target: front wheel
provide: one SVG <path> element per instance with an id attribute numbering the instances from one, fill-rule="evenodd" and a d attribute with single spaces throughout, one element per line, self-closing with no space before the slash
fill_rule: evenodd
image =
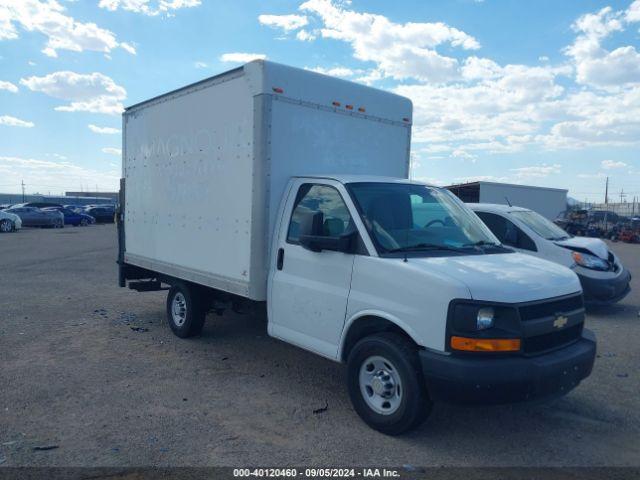
<path id="1" fill-rule="evenodd" d="M 426 419 L 432 408 L 432 403 L 428 395 L 422 374 L 416 346 L 399 334 L 388 332 L 367 336 L 358 342 L 351 351 L 348 360 L 348 388 L 352 403 L 359 416 L 372 428 L 389 435 L 397 435 L 417 427 Z"/>
<path id="2" fill-rule="evenodd" d="M 84 227 L 88 226 L 88 223 L 87 219 L 83 218 L 80 221 L 80 226 Z"/>
<path id="3" fill-rule="evenodd" d="M 13 229 L 13 225 L 11 221 L 7 219 L 4 219 L 0 220 L 0 232 L 4 233 L 8 233 L 12 231 Z"/>
<path id="4" fill-rule="evenodd" d="M 200 334 L 204 324 L 206 314 L 206 310 L 202 296 L 198 287 L 181 282 L 178 282 L 170 288 L 167 298 L 167 315 L 169 326 L 175 335 L 182 338 L 186 338 Z"/>

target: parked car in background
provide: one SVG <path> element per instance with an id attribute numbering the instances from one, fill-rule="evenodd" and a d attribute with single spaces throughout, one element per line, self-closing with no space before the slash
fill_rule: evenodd
<path id="1" fill-rule="evenodd" d="M 115 209 L 112 205 L 106 205 L 104 206 L 99 206 L 87 208 L 85 211 L 86 214 L 91 216 L 95 219 L 96 223 L 114 223 Z"/>
<path id="2" fill-rule="evenodd" d="M 601 239 L 572 236 L 552 222 L 534 211 L 519 207 L 490 204 L 467 204 L 478 215 L 502 243 L 522 252 L 569 267 L 578 275 L 583 289 L 586 304 L 610 304 L 619 301 L 629 293 L 631 275 Z"/>
<path id="3" fill-rule="evenodd" d="M 62 213 L 64 217 L 64 225 L 83 226 L 87 226 L 96 222 L 95 218 L 83 212 L 79 212 L 72 209 L 63 207 L 59 208 L 53 207 L 49 207 L 42 210 L 49 211 L 58 211 Z"/>
<path id="4" fill-rule="evenodd" d="M 62 207 L 62 205 L 58 203 L 48 202 L 25 202 L 27 203 L 14 204 L 13 207 L 33 207 L 37 208 L 58 207 Z"/>
<path id="5" fill-rule="evenodd" d="M 47 227 L 64 228 L 64 218 L 62 213 L 56 210 L 44 210 L 35 207 L 21 206 L 15 206 L 4 211 L 19 216 L 24 227 Z"/>
<path id="6" fill-rule="evenodd" d="M 0 233 L 6 233 L 19 230 L 22 226 L 22 222 L 19 216 L 9 212 L 5 211 L 0 211 Z"/>

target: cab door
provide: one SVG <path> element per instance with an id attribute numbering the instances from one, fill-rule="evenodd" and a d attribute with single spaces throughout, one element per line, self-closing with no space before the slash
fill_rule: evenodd
<path id="1" fill-rule="evenodd" d="M 337 237 L 355 231 L 352 217 L 336 182 L 326 181 L 310 182 L 299 180 L 294 183 L 286 204 L 276 246 L 270 275 L 268 311 L 269 317 L 269 334 L 273 336 L 330 358 L 336 358 L 340 338 L 344 324 L 355 254 L 328 250 L 316 252 L 303 247 L 299 242 L 304 216 L 322 212 L 322 235 Z"/>

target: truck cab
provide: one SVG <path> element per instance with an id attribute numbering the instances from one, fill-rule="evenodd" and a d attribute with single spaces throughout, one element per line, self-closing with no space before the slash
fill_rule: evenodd
<path id="1" fill-rule="evenodd" d="M 277 232 L 273 239 L 268 292 L 269 335 L 337 361 L 347 363 L 350 394 L 357 412 L 370 425 L 386 433 L 399 433 L 423 421 L 433 400 L 471 404 L 519 401 L 568 392 L 590 373 L 595 355 L 595 338 L 585 327 L 581 287 L 576 275 L 565 267 L 516 252 L 502 244 L 480 220 L 448 190 L 396 178 L 339 175 L 292 178 L 280 208 Z"/>

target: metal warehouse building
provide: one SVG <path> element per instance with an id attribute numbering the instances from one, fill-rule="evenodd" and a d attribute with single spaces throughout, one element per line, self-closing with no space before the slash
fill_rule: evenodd
<path id="1" fill-rule="evenodd" d="M 454 185 L 444 187 L 451 191 L 463 201 L 467 203 L 480 203 L 507 204 L 528 208 L 537 212 L 551 220 L 555 219 L 560 213 L 566 210 L 568 190 L 562 189 L 481 181 Z"/>

